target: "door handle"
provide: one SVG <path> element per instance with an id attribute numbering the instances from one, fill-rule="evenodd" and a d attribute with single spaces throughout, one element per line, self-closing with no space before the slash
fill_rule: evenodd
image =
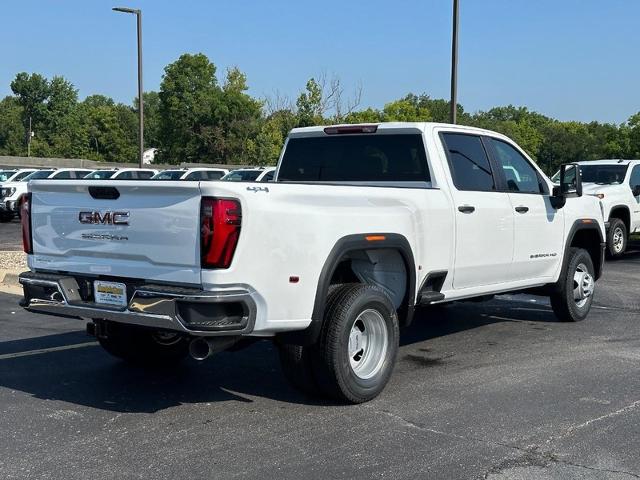
<path id="1" fill-rule="evenodd" d="M 473 206 L 467 205 L 463 205 L 458 207 L 458 210 L 463 213 L 472 213 L 475 211 L 475 207 Z"/>
<path id="2" fill-rule="evenodd" d="M 529 210 L 529 208 L 525 206 L 517 206 L 519 207 L 515 207 L 515 211 L 522 214 L 527 213 Z"/>

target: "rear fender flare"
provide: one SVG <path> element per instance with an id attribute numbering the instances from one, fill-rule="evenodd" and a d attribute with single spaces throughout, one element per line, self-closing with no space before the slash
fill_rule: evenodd
<path id="1" fill-rule="evenodd" d="M 343 237 L 338 240 L 327 257 L 320 274 L 316 291 L 311 323 L 306 329 L 298 332 L 289 332 L 278 335 L 282 342 L 304 345 L 314 344 L 319 337 L 323 322 L 325 310 L 325 303 L 332 277 L 344 255 L 354 251 L 378 249 L 393 249 L 398 251 L 402 256 L 408 276 L 405 297 L 399 310 L 402 325 L 407 325 L 411 322 L 414 311 L 416 280 L 416 268 L 412 250 L 407 238 L 400 234 L 394 233 L 375 232 L 375 233 L 354 234 Z M 372 241 L 366 239 L 371 236 L 385 238 Z"/>

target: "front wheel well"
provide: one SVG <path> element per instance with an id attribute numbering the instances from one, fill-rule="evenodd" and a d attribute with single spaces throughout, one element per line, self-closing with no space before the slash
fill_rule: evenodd
<path id="1" fill-rule="evenodd" d="M 592 260 L 595 270 L 596 278 L 600 277 L 602 270 L 602 252 L 601 239 L 598 230 L 592 228 L 586 229 L 587 228 L 577 230 L 574 235 L 569 246 L 570 247 L 582 248 L 588 252 Z"/>
<path id="2" fill-rule="evenodd" d="M 631 231 L 631 219 L 630 212 L 628 208 L 624 206 L 615 206 L 611 211 L 609 215 L 609 221 L 611 222 L 612 219 L 617 218 L 623 221 L 627 229 L 627 233 Z"/>

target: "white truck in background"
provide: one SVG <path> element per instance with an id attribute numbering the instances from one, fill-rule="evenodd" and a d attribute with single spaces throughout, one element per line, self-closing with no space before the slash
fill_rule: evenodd
<path id="1" fill-rule="evenodd" d="M 630 234 L 640 232 L 640 160 L 596 160 L 590 161 L 578 162 L 582 176 L 584 193 L 598 197 L 603 205 L 607 231 L 607 251 L 610 257 L 614 258 L 622 256 L 626 251 Z"/>
<path id="2" fill-rule="evenodd" d="M 505 292 L 526 292 L 549 296 L 556 316 L 563 321 L 583 321 L 590 309 L 596 284 L 603 268 L 605 228 L 599 199 L 581 194 L 580 172 L 575 164 L 562 166 L 560 185 L 556 187 L 515 143 L 499 133 L 461 126 L 430 123 L 386 123 L 292 129 L 281 156 L 274 183 L 151 181 L 34 181 L 21 207 L 24 245 L 30 270 L 19 277 L 25 291 L 21 305 L 29 311 L 89 320 L 88 328 L 108 352 L 129 362 L 174 363 L 190 353 L 196 360 L 254 339 L 272 338 L 278 345 L 284 374 L 300 390 L 353 403 L 368 401 L 381 393 L 393 370 L 399 343 L 399 327 L 409 325 L 418 306 L 489 296 Z"/>

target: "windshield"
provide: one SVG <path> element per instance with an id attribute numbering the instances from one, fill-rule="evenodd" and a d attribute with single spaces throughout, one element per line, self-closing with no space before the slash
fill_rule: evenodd
<path id="1" fill-rule="evenodd" d="M 112 177 L 116 172 L 117 171 L 109 170 L 97 170 L 90 173 L 83 178 L 86 179 L 108 179 Z"/>
<path id="2" fill-rule="evenodd" d="M 625 178 L 628 167 L 627 165 L 617 164 L 600 164 L 596 165 L 580 165 L 580 169 L 582 177 L 582 182 L 587 183 L 594 183 L 602 185 L 610 185 L 623 183 Z"/>
<path id="3" fill-rule="evenodd" d="M 151 178 L 153 180 L 179 180 L 181 177 L 185 172 L 182 170 L 168 170 L 159 173 Z"/>
<path id="4" fill-rule="evenodd" d="M 0 170 L 0 181 L 5 181 L 17 172 L 13 170 Z"/>
<path id="5" fill-rule="evenodd" d="M 54 173 L 54 170 L 41 170 L 32 173 L 24 178 L 22 181 L 27 181 L 40 179 L 44 179 L 48 177 L 53 173 Z"/>
<path id="6" fill-rule="evenodd" d="M 255 181 L 262 172 L 262 170 L 239 170 L 231 172 L 223 177 L 222 176 L 222 180 L 229 181 Z"/>

